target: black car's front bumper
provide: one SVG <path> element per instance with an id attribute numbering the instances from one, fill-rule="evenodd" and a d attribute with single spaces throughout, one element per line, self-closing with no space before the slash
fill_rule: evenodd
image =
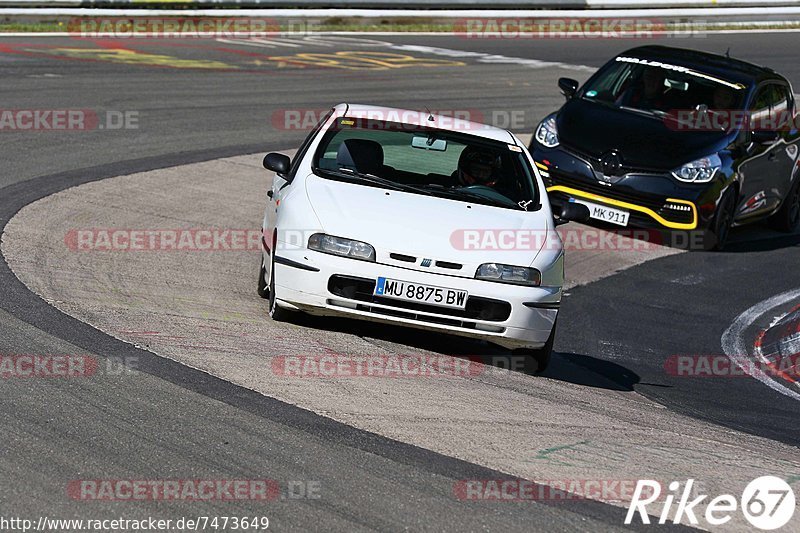
<path id="1" fill-rule="evenodd" d="M 604 176 L 600 161 L 563 146 L 547 149 L 533 141 L 530 151 L 547 188 L 551 203 L 557 208 L 572 198 L 584 200 L 629 212 L 629 225 L 635 227 L 678 230 L 691 230 L 706 227 L 712 218 L 720 192 L 720 184 L 714 181 L 704 184 L 681 184 L 669 174 L 648 169 L 624 167 L 618 172 L 619 176 Z"/>

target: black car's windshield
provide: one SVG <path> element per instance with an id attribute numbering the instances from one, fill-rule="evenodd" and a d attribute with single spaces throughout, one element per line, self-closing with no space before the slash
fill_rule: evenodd
<path id="1" fill-rule="evenodd" d="M 661 116 L 667 113 L 674 114 L 682 110 L 698 110 L 716 112 L 726 112 L 742 109 L 746 92 L 745 86 L 699 70 L 640 58 L 619 56 L 602 70 L 582 88 L 580 95 L 583 99 L 610 105 L 631 111 Z"/>
<path id="2" fill-rule="evenodd" d="M 381 121 L 341 118 L 324 135 L 312 165 L 315 172 L 322 177 L 450 199 L 511 209 L 532 211 L 539 207 L 538 190 L 534 183 L 533 172 L 525 155 L 518 146 L 463 133 Z"/>

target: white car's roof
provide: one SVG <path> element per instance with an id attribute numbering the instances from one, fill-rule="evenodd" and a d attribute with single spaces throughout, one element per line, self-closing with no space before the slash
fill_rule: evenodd
<path id="1" fill-rule="evenodd" d="M 468 110 L 454 110 L 448 114 L 442 114 L 430 113 L 425 110 L 412 110 L 360 104 L 347 104 L 343 103 L 335 106 L 337 116 L 382 120 L 406 124 L 437 128 L 452 131 L 457 131 L 483 138 L 489 139 L 511 144 L 517 144 L 514 136 L 507 130 L 469 120 L 470 116 L 475 113 Z M 429 115 L 434 117 L 433 121 L 428 120 Z"/>

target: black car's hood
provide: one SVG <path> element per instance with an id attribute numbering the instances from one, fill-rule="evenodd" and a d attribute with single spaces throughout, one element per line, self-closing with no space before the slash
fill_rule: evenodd
<path id="1" fill-rule="evenodd" d="M 688 162 L 714 152 L 729 144 L 732 133 L 721 132 L 691 131 L 678 128 L 675 122 L 582 99 L 576 98 L 566 103 L 558 113 L 557 124 L 559 138 L 562 145 L 598 159 L 611 150 L 617 150 L 625 167 L 658 171 L 670 171 Z"/>

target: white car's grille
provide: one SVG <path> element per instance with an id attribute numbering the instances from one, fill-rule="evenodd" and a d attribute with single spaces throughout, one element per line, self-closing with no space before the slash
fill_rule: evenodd
<path id="1" fill-rule="evenodd" d="M 452 262 L 437 260 L 430 258 L 420 258 L 413 256 L 397 253 L 390 253 L 389 257 L 394 260 L 408 263 L 412 263 L 421 267 L 426 268 L 433 266 L 440 268 L 455 270 L 461 270 L 464 266 L 461 264 Z"/>

